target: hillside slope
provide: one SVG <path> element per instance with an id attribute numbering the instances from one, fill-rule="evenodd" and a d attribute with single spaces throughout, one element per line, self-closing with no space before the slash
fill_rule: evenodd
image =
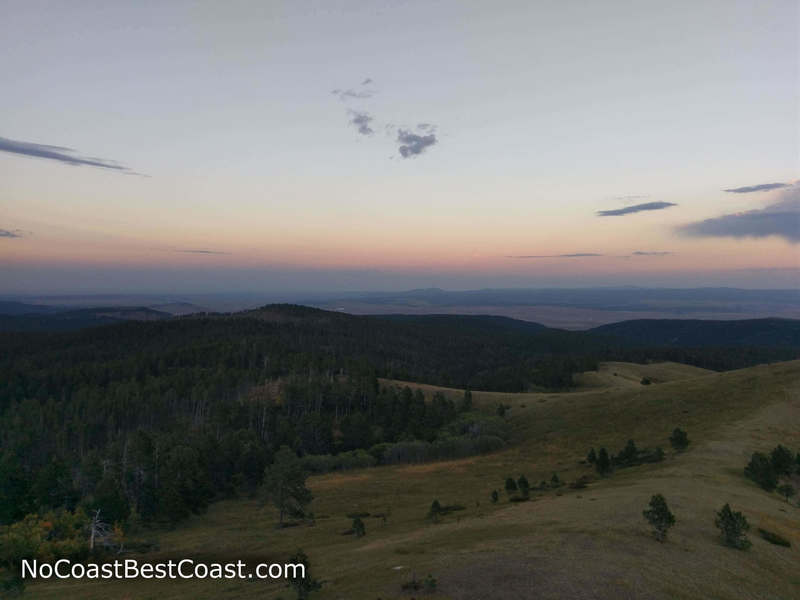
<path id="1" fill-rule="evenodd" d="M 317 576 L 326 582 L 318 598 L 376 599 L 409 598 L 399 587 L 414 574 L 423 579 L 430 572 L 438 581 L 438 592 L 428 598 L 489 599 L 528 598 L 595 598 L 708 599 L 795 598 L 800 584 L 800 509 L 744 479 L 742 469 L 752 451 L 770 449 L 778 443 L 800 448 L 800 360 L 724 373 L 704 374 L 648 386 L 618 386 L 564 394 L 474 394 L 476 404 L 490 411 L 500 400 L 510 406 L 508 417 L 517 443 L 500 453 L 456 461 L 410 466 L 377 468 L 310 478 L 316 526 L 275 530 L 275 510 L 247 500 L 221 502 L 177 530 L 160 533 L 161 553 L 146 557 L 195 556 L 220 560 L 281 560 L 300 546 L 307 552 Z M 640 446 L 668 446 L 666 439 L 674 426 L 685 428 L 692 441 L 689 451 L 655 465 L 627 468 L 577 491 L 567 487 L 535 493 L 531 503 L 509 504 L 503 492 L 496 506 L 488 502 L 491 489 L 502 489 L 505 477 L 525 474 L 532 483 L 556 473 L 566 482 L 592 471 L 580 462 L 589 447 L 605 446 L 617 452 L 630 437 Z M 125 597 L 170 599 L 293 597 L 283 586 L 249 582 L 115 582 L 90 583 L 42 583 L 29 586 L 31 599 Z M 753 547 L 745 553 L 722 546 L 713 524 L 714 512 L 728 501 L 751 521 Z M 641 513 L 653 493 L 664 493 L 678 521 L 664 545 L 651 539 Z M 375 518 L 365 518 L 367 535 L 361 539 L 340 535 L 349 525 L 347 512 L 391 513 L 386 524 Z M 465 506 L 436 526 L 424 518 L 432 499 Z M 754 532 L 760 525 L 780 533 L 792 541 L 792 548 L 769 545 Z"/>

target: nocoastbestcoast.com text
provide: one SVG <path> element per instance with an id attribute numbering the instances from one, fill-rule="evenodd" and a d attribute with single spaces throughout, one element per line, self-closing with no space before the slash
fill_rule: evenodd
<path id="1" fill-rule="evenodd" d="M 116 560 L 103 563 L 83 563 L 62 559 L 51 562 L 43 562 L 36 560 L 22 560 L 22 577 L 27 580 L 46 579 L 208 579 L 257 579 L 264 580 L 305 578 L 305 565 L 301 563 L 258 563 L 251 568 L 243 561 L 206 563 L 188 559 L 170 560 L 159 562 L 140 562 L 135 559 Z"/>

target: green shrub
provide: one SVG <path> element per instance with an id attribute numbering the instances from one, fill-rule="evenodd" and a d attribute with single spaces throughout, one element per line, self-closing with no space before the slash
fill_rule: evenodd
<path id="1" fill-rule="evenodd" d="M 751 543 L 746 537 L 745 532 L 749 529 L 749 525 L 744 515 L 740 512 L 734 512 L 726 502 L 721 510 L 716 513 L 715 525 L 720 529 L 725 545 L 739 549 L 745 549 L 750 547 Z"/>
<path id="2" fill-rule="evenodd" d="M 674 450 L 680 452 L 686 450 L 690 442 L 686 432 L 679 428 L 675 428 L 669 439 L 670 443 Z"/>
<path id="3" fill-rule="evenodd" d="M 774 490 L 778 483 L 777 475 L 770 459 L 764 453 L 756 452 L 752 454 L 750 461 L 744 470 L 745 475 L 756 483 L 765 490 L 770 491 Z"/>
<path id="4" fill-rule="evenodd" d="M 651 497 L 649 505 L 649 509 L 643 511 L 643 515 L 648 522 L 653 528 L 653 534 L 656 540 L 663 542 L 666 540 L 668 529 L 675 525 L 675 518 L 668 507 L 665 499 L 662 494 L 657 494 Z"/>

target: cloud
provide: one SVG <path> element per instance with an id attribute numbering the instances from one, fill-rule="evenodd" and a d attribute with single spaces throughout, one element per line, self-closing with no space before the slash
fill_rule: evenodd
<path id="1" fill-rule="evenodd" d="M 370 123 L 374 120 L 372 116 L 365 112 L 351 110 L 349 113 L 351 116 L 350 123 L 355 126 L 360 134 L 365 135 L 372 135 L 375 131 L 370 127 Z"/>
<path id="2" fill-rule="evenodd" d="M 17 229 L 18 230 L 12 230 L 0 229 L 0 238 L 20 238 L 24 237 L 25 233 L 21 230 Z"/>
<path id="3" fill-rule="evenodd" d="M 426 148 L 436 144 L 438 140 L 435 133 L 430 133 L 426 135 L 419 135 L 403 129 L 398 129 L 397 141 L 400 145 L 398 150 L 403 158 L 408 158 L 416 156 L 424 152 Z"/>
<path id="4" fill-rule="evenodd" d="M 597 211 L 597 216 L 619 216 L 636 213 L 644 211 L 662 210 L 676 205 L 675 203 L 665 202 L 648 202 L 617 209 Z"/>
<path id="5" fill-rule="evenodd" d="M 791 184 L 783 183 L 766 183 L 757 185 L 726 189 L 723 191 L 733 193 L 749 193 L 766 191 L 783 188 L 791 187 Z"/>
<path id="6" fill-rule="evenodd" d="M 664 256 L 674 254 L 669 251 L 635 251 L 631 253 L 631 256 Z"/>
<path id="7" fill-rule="evenodd" d="M 361 83 L 362 86 L 368 85 L 373 83 L 373 81 L 370 77 L 366 77 Z"/>
<path id="8" fill-rule="evenodd" d="M 572 253 L 570 254 L 542 255 L 516 255 L 506 256 L 506 258 L 521 259 L 555 258 L 566 258 L 589 257 L 599 257 L 604 256 L 603 254 L 593 253 Z"/>
<path id="9" fill-rule="evenodd" d="M 800 243 L 800 188 L 794 187 L 784 192 L 779 200 L 763 208 L 737 213 L 724 215 L 681 226 L 677 228 L 678 233 L 693 237 L 705 237 L 762 238 L 772 236 L 780 237 L 792 243 Z"/>
<path id="10" fill-rule="evenodd" d="M 621 196 L 613 196 L 608 198 L 609 200 L 613 200 L 626 202 L 645 199 L 651 197 L 648 195 L 623 195 Z"/>
<path id="11" fill-rule="evenodd" d="M 175 252 L 182 253 L 199 254 L 222 255 L 226 255 L 231 253 L 227 252 L 202 249 L 188 249 L 186 250 L 172 250 Z"/>
<path id="12" fill-rule="evenodd" d="M 15 154 L 40 158 L 49 159 L 76 166 L 85 165 L 131 173 L 130 169 L 114 161 L 91 157 L 82 157 L 75 154 L 76 151 L 71 148 L 20 141 L 0 137 L 0 151 Z"/>

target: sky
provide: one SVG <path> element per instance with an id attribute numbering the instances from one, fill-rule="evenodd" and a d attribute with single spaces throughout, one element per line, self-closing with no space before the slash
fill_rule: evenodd
<path id="1" fill-rule="evenodd" d="M 717 285 L 757 288 L 800 288 L 800 71 L 796 1 L 715 1 L 335 2 L 49 2 L 0 0 L 0 80 L 0 294 L 352 290 L 623 285 L 682 287 Z"/>

